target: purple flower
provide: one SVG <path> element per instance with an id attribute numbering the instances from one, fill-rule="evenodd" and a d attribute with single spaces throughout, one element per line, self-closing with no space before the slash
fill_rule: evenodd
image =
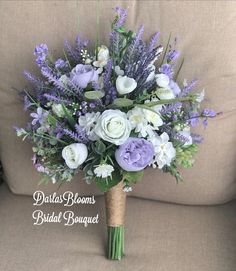
<path id="1" fill-rule="evenodd" d="M 207 108 L 203 110 L 202 115 L 206 117 L 211 117 L 211 118 L 216 116 L 216 112 L 214 110 L 210 109 L 207 109 Z"/>
<path id="2" fill-rule="evenodd" d="M 166 74 L 169 78 L 172 78 L 173 77 L 173 73 L 172 66 L 169 64 L 163 64 L 159 69 L 160 73 Z"/>
<path id="3" fill-rule="evenodd" d="M 115 24 L 115 28 L 117 29 L 123 26 L 125 22 L 127 16 L 128 10 L 126 9 L 124 9 L 120 7 L 116 7 L 115 10 L 116 11 L 118 16 L 116 17 L 118 17 L 116 22 Z"/>
<path id="4" fill-rule="evenodd" d="M 47 174 L 48 176 L 49 174 L 50 173 L 48 168 L 44 167 L 42 164 L 38 163 L 34 165 L 34 166 L 38 172 Z"/>
<path id="5" fill-rule="evenodd" d="M 191 133 L 192 140 L 194 144 L 198 144 L 202 143 L 203 139 L 203 137 L 201 135 L 193 133 Z"/>
<path id="6" fill-rule="evenodd" d="M 55 63 L 55 68 L 57 68 L 62 69 L 68 67 L 68 62 L 63 60 L 63 59 L 60 58 L 56 60 Z"/>
<path id="7" fill-rule="evenodd" d="M 212 118 L 216 116 L 217 115 L 215 111 L 211 109 L 207 109 L 207 108 L 203 110 L 202 113 L 203 118 L 204 116 L 203 121 L 202 123 L 204 127 L 205 129 L 208 123 L 207 120 L 208 117 Z"/>
<path id="8" fill-rule="evenodd" d="M 157 33 L 153 33 L 155 34 L 151 37 L 148 50 L 149 50 L 150 53 L 155 47 L 155 45 L 159 37 L 160 33 L 159 32 L 155 32 Z"/>
<path id="9" fill-rule="evenodd" d="M 30 116 L 33 117 L 32 124 L 33 125 L 34 125 L 38 122 L 40 124 L 42 124 L 46 117 L 47 117 L 48 113 L 49 112 L 43 112 L 43 109 L 40 107 L 37 108 L 37 113 L 31 113 Z"/>
<path id="10" fill-rule="evenodd" d="M 183 88 L 182 92 L 180 96 L 183 97 L 187 96 L 193 89 L 195 86 L 197 82 L 197 80 L 195 79 L 193 80 Z"/>
<path id="11" fill-rule="evenodd" d="M 34 50 L 34 55 L 37 55 L 35 56 L 40 55 L 46 55 L 48 51 L 48 48 L 46 44 L 39 44 L 41 45 L 37 45 Z"/>
<path id="12" fill-rule="evenodd" d="M 174 50 L 169 50 L 169 52 L 167 54 L 167 61 L 169 62 L 173 62 L 179 57 L 180 53 L 178 51 Z"/>
<path id="13" fill-rule="evenodd" d="M 27 95 L 25 95 L 24 98 L 24 110 L 26 111 L 32 104 L 29 99 Z"/>
<path id="14" fill-rule="evenodd" d="M 48 48 L 46 44 L 39 44 L 41 45 L 37 45 L 34 50 L 34 54 L 37 58 L 36 59 L 36 63 L 39 65 L 37 66 L 42 66 L 46 64 L 47 64 L 46 58 L 48 53 Z"/>
<path id="15" fill-rule="evenodd" d="M 71 82 L 81 88 L 86 88 L 89 83 L 92 82 L 98 82 L 98 74 L 96 70 L 90 65 L 88 65 L 78 64 L 72 71 L 70 76 Z"/>
<path id="16" fill-rule="evenodd" d="M 139 171 L 143 169 L 148 165 L 149 165 L 153 158 L 154 154 L 154 148 L 151 142 L 141 138 L 133 138 L 131 137 L 123 144 L 117 149 L 115 153 L 115 157 L 117 162 L 121 168 L 127 171 Z"/>
<path id="17" fill-rule="evenodd" d="M 193 126 L 191 127 L 196 127 L 199 123 L 199 118 L 200 116 L 198 112 L 190 112 L 189 115 L 189 119 L 188 121 L 189 125 Z"/>
<path id="18" fill-rule="evenodd" d="M 175 95 L 176 96 L 180 94 L 181 90 L 179 86 L 175 81 L 171 80 L 170 81 L 169 85 L 170 87 L 173 91 Z"/>

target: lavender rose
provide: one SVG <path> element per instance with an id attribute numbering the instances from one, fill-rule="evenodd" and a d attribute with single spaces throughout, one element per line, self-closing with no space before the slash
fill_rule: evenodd
<path id="1" fill-rule="evenodd" d="M 154 148 L 151 142 L 141 138 L 133 138 L 131 137 L 123 144 L 117 149 L 115 153 L 115 157 L 117 162 L 121 168 L 127 171 L 139 171 L 143 169 L 147 166 L 149 165 L 153 158 L 154 154 Z"/>
<path id="2" fill-rule="evenodd" d="M 89 83 L 92 82 L 97 82 L 98 80 L 98 74 L 96 70 L 90 65 L 88 65 L 78 64 L 71 72 L 70 77 L 71 81 L 76 85 L 81 88 L 86 88 Z"/>

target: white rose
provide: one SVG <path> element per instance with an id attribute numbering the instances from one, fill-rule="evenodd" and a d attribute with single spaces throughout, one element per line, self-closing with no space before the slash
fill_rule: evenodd
<path id="1" fill-rule="evenodd" d="M 169 88 L 157 88 L 155 94 L 156 92 L 157 97 L 162 100 L 169 99 L 174 99 L 175 97 L 173 90 Z"/>
<path id="2" fill-rule="evenodd" d="M 104 140 L 112 143 L 116 145 L 120 145 L 124 143 L 128 138 L 130 134 L 131 130 L 131 125 L 127 118 L 126 114 L 122 112 L 119 110 L 107 110 L 102 113 L 102 114 L 98 119 L 95 128 L 95 132 L 98 136 Z"/>
<path id="3" fill-rule="evenodd" d="M 59 117 L 64 117 L 64 112 L 63 108 L 61 104 L 53 104 L 52 106 L 52 110 L 54 114 L 55 114 Z"/>
<path id="4" fill-rule="evenodd" d="M 62 156 L 65 161 L 65 162 L 70 169 L 75 169 L 79 167 L 87 158 L 88 154 L 87 146 L 85 144 L 79 143 L 73 143 L 63 148 L 62 152 Z"/>
<path id="5" fill-rule="evenodd" d="M 168 87 L 170 82 L 169 78 L 166 74 L 160 73 L 162 74 L 156 74 L 156 83 L 159 87 L 164 88 Z"/>
<path id="6" fill-rule="evenodd" d="M 127 77 L 128 76 L 118 76 L 118 78 L 116 80 L 116 84 L 117 92 L 122 95 L 130 93 L 137 87 L 137 81 L 136 83 L 135 79 Z"/>

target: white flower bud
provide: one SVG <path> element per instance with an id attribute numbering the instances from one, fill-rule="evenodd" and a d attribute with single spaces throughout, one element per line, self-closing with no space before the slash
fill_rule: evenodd
<path id="1" fill-rule="evenodd" d="M 164 88 L 165 88 L 169 86 L 169 82 L 170 82 L 169 78 L 166 74 L 160 73 L 162 74 L 156 74 L 156 82 L 159 87 Z"/>
<path id="2" fill-rule="evenodd" d="M 117 91 L 120 95 L 124 95 L 132 92 L 137 86 L 137 81 L 136 83 L 135 79 L 127 77 L 128 76 L 118 76 L 118 78 L 116 80 L 116 85 Z"/>

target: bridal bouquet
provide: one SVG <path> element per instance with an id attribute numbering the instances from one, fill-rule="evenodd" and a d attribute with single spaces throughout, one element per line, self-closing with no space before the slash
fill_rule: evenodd
<path id="1" fill-rule="evenodd" d="M 157 31 L 148 42 L 142 41 L 143 25 L 135 32 L 126 30 L 124 25 L 128 10 L 116 7 L 116 15 L 111 27 L 110 40 L 109 46 L 97 44 L 91 50 L 88 40 L 83 40 L 78 36 L 74 47 L 66 40 L 63 57 L 55 60 L 45 44 L 37 45 L 34 51 L 36 62 L 42 75 L 39 79 L 27 71 L 24 75 L 35 85 L 32 91 L 23 90 L 24 109 L 29 111 L 31 120 L 25 128 L 16 128 L 17 135 L 30 139 L 33 143 L 33 165 L 43 176 L 42 183 L 50 180 L 54 183 L 61 183 L 71 181 L 76 173 L 81 170 L 84 172 L 84 179 L 88 184 L 95 182 L 98 188 L 105 193 L 107 216 L 108 238 L 108 259 L 122 259 L 124 246 L 124 221 L 126 192 L 130 192 L 133 184 L 141 180 L 146 167 L 151 167 L 172 174 L 177 180 L 181 180 L 181 175 L 177 168 L 181 167 L 190 168 L 194 162 L 194 156 L 198 149 L 198 145 L 202 140 L 202 136 L 191 132 L 191 128 L 202 122 L 205 127 L 208 119 L 217 115 L 212 109 L 201 109 L 200 105 L 204 98 L 204 91 L 199 92 L 193 91 L 197 80 L 177 84 L 177 78 L 182 65 L 177 65 L 178 52 L 169 40 L 165 48 L 156 45 L 159 35 Z"/>

